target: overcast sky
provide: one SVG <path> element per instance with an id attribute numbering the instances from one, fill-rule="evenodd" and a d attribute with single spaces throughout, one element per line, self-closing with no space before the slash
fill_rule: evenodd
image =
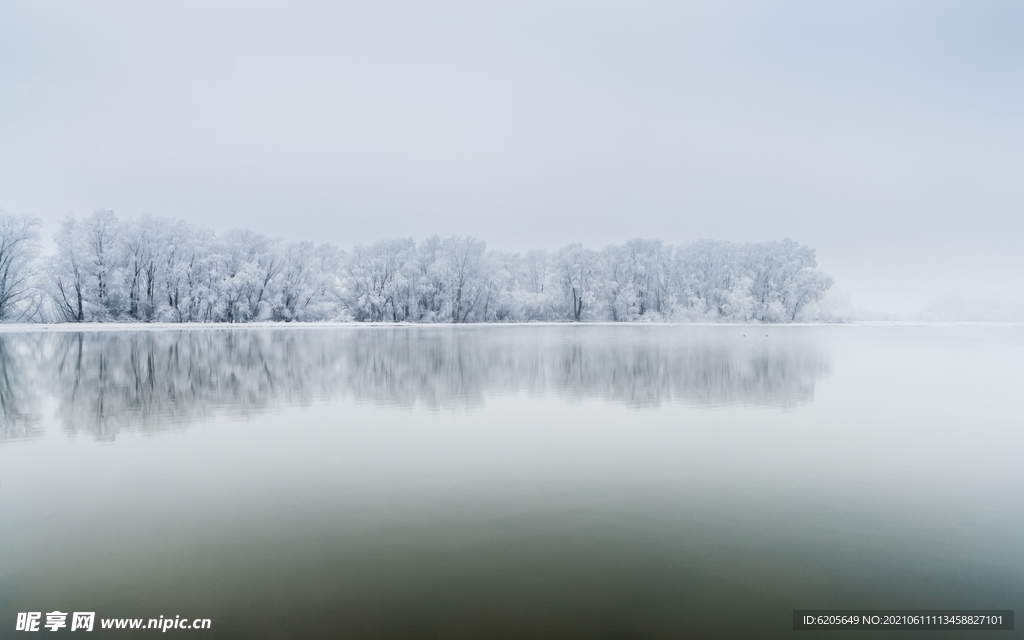
<path id="1" fill-rule="evenodd" d="M 979 288 L 988 294 L 1020 296 L 1024 287 L 1024 2 L 1008 2 L 624 2 L 278 2 L 0 2 L 0 209 L 43 217 L 48 237 L 64 215 L 108 208 L 125 217 L 148 213 L 204 223 L 219 231 L 242 226 L 282 238 L 326 240 L 345 247 L 385 237 L 472 234 L 501 249 L 552 248 L 577 240 L 595 248 L 639 236 L 677 242 L 705 238 L 745 241 L 790 237 L 817 248 L 819 262 L 859 304 L 881 310 L 914 311 L 936 295 Z"/>

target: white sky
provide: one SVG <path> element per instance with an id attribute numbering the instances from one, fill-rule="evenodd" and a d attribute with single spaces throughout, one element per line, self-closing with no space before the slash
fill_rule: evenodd
<path id="1" fill-rule="evenodd" d="M 0 2 L 0 208 L 43 217 L 49 236 L 62 216 L 107 207 L 124 217 L 148 213 L 206 223 L 218 231 L 242 225 L 270 235 L 351 245 L 384 237 L 472 234 L 499 248 L 521 249 L 580 241 L 595 247 L 632 238 L 762 240 L 790 237 L 817 248 L 819 262 L 860 305 L 893 312 L 917 310 L 935 295 L 975 289 L 1012 297 L 1024 294 L 1024 2 L 663 2 L 278 2 Z"/>

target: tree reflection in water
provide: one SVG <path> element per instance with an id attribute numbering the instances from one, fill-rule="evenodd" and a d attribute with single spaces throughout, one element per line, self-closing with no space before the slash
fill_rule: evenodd
<path id="1" fill-rule="evenodd" d="M 812 401 L 816 382 L 830 371 L 828 355 L 805 335 L 769 339 L 742 327 L 618 326 L 558 326 L 267 328 L 24 333 L 0 335 L 0 396 L 3 440 L 40 434 L 40 394 L 51 393 L 56 397 L 57 415 L 67 433 L 85 433 L 108 441 L 127 428 L 150 432 L 173 429 L 217 415 L 250 415 L 276 408 L 344 398 L 377 405 L 436 410 L 460 410 L 482 405 L 488 397 L 511 394 L 544 395 L 573 400 L 603 399 L 639 408 L 679 402 L 710 407 L 748 405 L 788 408 Z"/>
<path id="2" fill-rule="evenodd" d="M 42 334 L 25 333 L 0 336 L 0 441 L 15 440 L 42 436 L 40 403 L 38 398 L 41 348 Z"/>

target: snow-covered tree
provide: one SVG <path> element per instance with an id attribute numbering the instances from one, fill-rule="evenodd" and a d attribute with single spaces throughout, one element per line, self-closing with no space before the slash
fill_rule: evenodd
<path id="1" fill-rule="evenodd" d="M 60 320 L 68 322 L 84 322 L 86 318 L 86 283 L 84 236 L 76 219 L 71 215 L 63 220 L 55 237 L 56 252 L 51 258 L 48 270 L 50 275 L 56 317 Z"/>
<path id="2" fill-rule="evenodd" d="M 236 230 L 228 233 L 219 245 L 218 278 L 216 285 L 219 301 L 217 311 L 225 322 L 246 322 L 269 318 L 273 306 L 271 301 L 274 282 L 285 266 L 285 259 L 280 242 L 247 230 Z"/>
<path id="3" fill-rule="evenodd" d="M 0 322 L 24 320 L 33 318 L 39 312 L 40 296 L 34 282 L 39 248 L 39 231 L 40 221 L 34 217 L 10 214 L 0 210 Z"/>
<path id="4" fill-rule="evenodd" d="M 411 291 L 407 278 L 408 274 L 407 264 L 415 247 L 413 239 L 379 241 L 371 245 L 359 245 L 351 252 L 345 270 L 346 274 L 342 302 L 356 321 L 403 321 L 411 319 L 407 316 L 408 306 L 402 298 L 403 293 Z"/>
<path id="5" fill-rule="evenodd" d="M 706 240 L 675 246 L 638 238 L 597 251 L 573 243 L 554 252 L 537 250 L 521 253 L 489 250 L 484 242 L 471 237 L 383 240 L 345 252 L 332 245 L 282 241 L 242 229 L 218 236 L 205 227 L 176 220 L 148 217 L 120 221 L 112 212 L 100 210 L 81 221 L 67 217 L 54 237 L 56 252 L 44 264 L 42 278 L 32 279 L 38 221 L 0 214 L 0 320 L 25 316 L 42 294 L 37 281 L 42 281 L 52 302 L 51 315 L 59 321 L 214 322 L 349 320 L 353 321 L 451 323 L 608 320 L 615 321 L 662 320 L 744 322 L 782 322 L 812 319 L 833 279 L 817 267 L 814 250 L 788 239 L 776 242 L 740 243 Z"/>
<path id="6" fill-rule="evenodd" d="M 96 210 L 93 214 L 86 218 L 80 227 L 84 240 L 83 244 L 87 299 L 92 303 L 92 319 L 99 320 L 117 319 L 123 309 L 124 302 L 122 288 L 123 264 L 119 258 L 121 225 L 114 213 L 108 210 Z"/>
<path id="7" fill-rule="evenodd" d="M 130 319 L 142 321 L 150 321 L 156 317 L 158 298 L 158 269 L 162 262 L 160 253 L 166 248 L 165 222 L 151 216 L 144 216 L 137 220 L 131 220 L 123 225 L 121 252 L 125 293 L 127 301 L 126 314 Z"/>
<path id="8" fill-rule="evenodd" d="M 277 320 L 294 321 L 325 319 L 331 317 L 330 301 L 335 282 L 339 262 L 337 249 L 329 245 L 316 245 L 311 242 L 302 242 L 285 245 L 283 264 L 272 301 L 273 309 L 272 317 Z"/>
<path id="9" fill-rule="evenodd" d="M 453 323 L 462 323 L 477 319 L 477 314 L 487 292 L 491 266 L 486 255 L 486 244 L 471 237 L 456 236 L 448 239 L 442 243 L 442 260 L 441 265 L 445 286 L 442 294 L 444 307 L 448 320 Z"/>
<path id="10" fill-rule="evenodd" d="M 746 267 L 752 278 L 751 293 L 754 303 L 755 319 L 768 322 L 793 321 L 802 307 L 820 297 L 832 284 L 831 278 L 816 271 L 815 251 L 811 248 L 801 245 L 789 239 L 778 242 L 760 243 L 751 245 L 746 257 Z"/>
<path id="11" fill-rule="evenodd" d="M 214 280 L 215 270 L 213 248 L 215 244 L 214 234 L 207 229 L 190 225 L 182 221 L 172 221 L 164 226 L 164 237 L 160 261 L 160 278 L 162 282 L 161 301 L 157 311 L 160 318 L 172 322 L 196 322 L 213 320 L 216 306 Z"/>
<path id="12" fill-rule="evenodd" d="M 594 303 L 600 287 L 599 256 L 595 251 L 588 249 L 577 243 L 565 247 L 557 252 L 554 259 L 556 277 L 562 293 L 560 306 L 567 319 L 578 322 L 588 315 L 594 312 Z"/>

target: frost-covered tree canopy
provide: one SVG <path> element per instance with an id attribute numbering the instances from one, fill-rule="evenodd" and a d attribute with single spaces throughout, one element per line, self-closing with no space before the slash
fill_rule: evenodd
<path id="1" fill-rule="evenodd" d="M 218 236 L 204 227 L 177 220 L 148 217 L 120 221 L 112 212 L 100 210 L 82 220 L 69 216 L 56 232 L 53 256 L 38 257 L 38 220 L 0 213 L 0 320 L 51 320 L 65 322 L 225 322 L 346 320 L 350 321 L 440 323 L 557 321 L 700 321 L 783 322 L 815 319 L 809 311 L 832 284 L 832 278 L 817 268 L 814 250 L 791 240 L 745 243 L 706 240 L 673 246 L 654 240 L 634 240 L 595 251 L 575 243 L 553 252 L 538 249 L 523 254 L 487 249 L 485 242 L 469 237 L 383 240 L 344 251 L 330 244 L 288 243 L 241 229 Z"/>

